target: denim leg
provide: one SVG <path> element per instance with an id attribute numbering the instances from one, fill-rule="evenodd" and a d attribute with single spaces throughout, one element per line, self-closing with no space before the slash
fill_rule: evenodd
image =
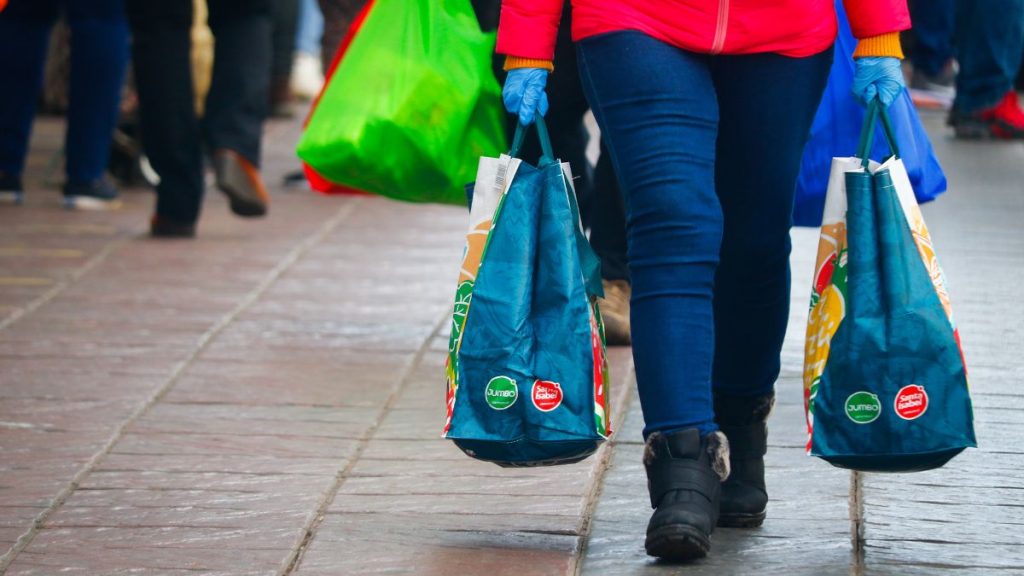
<path id="1" fill-rule="evenodd" d="M 716 164 L 715 185 L 724 216 L 724 234 L 715 284 L 715 357 L 713 375 L 714 390 L 734 395 L 758 395 L 771 393 L 780 370 L 780 353 L 789 318 L 790 289 L 789 254 L 795 185 L 805 144 L 832 65 L 832 49 L 808 58 L 791 58 L 774 54 L 717 57 L 711 65 L 720 111 Z"/>
<path id="2" fill-rule="evenodd" d="M 31 129 L 43 80 L 43 71 L 51 28 L 56 16 L 56 2 L 49 0 L 13 0 L 5 11 L 0 12 L 0 76 L 4 84 L 0 92 L 0 171 L 17 177 L 23 171 Z"/>
<path id="3" fill-rule="evenodd" d="M 1021 60 L 1024 53 L 1024 0 L 957 0 L 956 28 L 957 32 L 956 40 L 960 69 L 957 80 L 957 94 L 954 107 L 958 112 L 968 114 L 991 107 L 998 103 L 1012 87 L 1021 65 Z"/>
<path id="4" fill-rule="evenodd" d="M 300 0 L 298 28 L 296 34 L 295 50 L 301 53 L 317 55 L 320 53 L 320 44 L 324 28 L 324 19 L 316 0 Z"/>
<path id="5" fill-rule="evenodd" d="M 67 174 L 70 181 L 86 183 L 99 179 L 105 171 L 109 160 L 111 139 L 120 114 L 120 105 L 125 73 L 129 58 L 129 31 L 122 0 L 92 0 L 84 2 L 70 2 L 68 16 L 71 29 L 71 66 L 68 126 L 66 138 Z"/>
<path id="6" fill-rule="evenodd" d="M 711 392 L 711 371 L 713 351 L 712 291 L 722 232 L 722 214 L 714 188 L 714 159 L 718 120 L 718 110 L 707 57 L 686 52 L 638 32 L 626 31 L 581 40 L 578 51 L 584 87 L 608 146 L 622 190 L 626 193 L 628 254 L 632 286 L 631 317 L 634 361 L 645 422 L 645 433 L 695 427 L 706 433 L 715 429 Z"/>
<path id="7" fill-rule="evenodd" d="M 953 56 L 953 45 L 955 4 L 954 0 L 913 0 L 909 3 L 913 24 L 913 32 L 916 40 L 911 58 L 915 69 L 935 77 L 942 72 L 944 66 Z"/>

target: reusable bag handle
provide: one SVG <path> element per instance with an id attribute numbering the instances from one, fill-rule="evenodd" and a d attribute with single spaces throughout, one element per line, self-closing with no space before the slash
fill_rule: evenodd
<path id="1" fill-rule="evenodd" d="M 546 165 L 555 161 L 548 132 L 542 116 L 537 113 L 535 123 L 542 151 L 541 159 L 538 162 L 538 166 Z M 513 157 L 519 157 L 526 135 L 530 127 L 518 122 L 509 155 Z"/>
<path id="2" fill-rule="evenodd" d="M 857 157 L 861 159 L 863 167 L 868 167 L 871 148 L 878 119 L 881 118 L 884 133 L 893 157 L 899 158 L 900 154 L 891 120 L 885 107 L 881 104 L 880 100 L 876 98 L 869 103 L 860 138 Z"/>

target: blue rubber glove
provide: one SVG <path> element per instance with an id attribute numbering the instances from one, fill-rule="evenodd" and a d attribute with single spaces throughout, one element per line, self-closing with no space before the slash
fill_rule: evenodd
<path id="1" fill-rule="evenodd" d="M 861 103 L 865 106 L 877 97 L 887 109 L 905 87 L 905 83 L 900 60 L 894 57 L 864 57 L 855 59 L 855 73 L 852 88 L 853 93 Z"/>
<path id="2" fill-rule="evenodd" d="M 548 74 L 548 70 L 537 68 L 517 68 L 509 71 L 502 92 L 503 102 L 508 112 L 518 115 L 519 121 L 524 125 L 529 125 L 533 123 L 536 111 L 543 117 L 548 109 L 548 100 L 545 90 Z"/>

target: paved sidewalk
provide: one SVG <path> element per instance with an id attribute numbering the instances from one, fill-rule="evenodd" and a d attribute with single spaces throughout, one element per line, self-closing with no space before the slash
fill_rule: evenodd
<path id="1" fill-rule="evenodd" d="M 1011 306 L 1024 277 L 1023 146 L 936 142 L 950 174 L 952 192 L 925 211 L 946 269 L 970 364 L 980 445 L 937 473 L 867 478 L 867 555 L 851 556 L 846 505 L 848 474 L 802 455 L 803 429 L 798 380 L 814 231 L 795 233 L 793 314 L 778 408 L 772 419 L 769 521 L 758 531 L 717 531 L 710 560 L 685 568 L 659 566 L 643 556 L 643 529 L 648 510 L 638 442 L 640 423 L 628 349 L 613 350 L 615 441 L 583 464 L 548 469 L 508 470 L 471 460 L 438 436 L 443 420 L 443 362 L 448 321 L 466 216 L 457 208 L 409 205 L 368 197 L 325 197 L 276 185 L 295 165 L 290 148 L 298 133 L 297 123 L 273 123 L 268 130 L 267 179 L 274 189 L 270 219 L 249 223 L 229 216 L 225 200 L 211 192 L 196 241 L 155 241 L 144 236 L 152 199 L 148 192 L 128 191 L 125 209 L 111 213 L 68 213 L 59 208 L 59 193 L 43 185 L 61 132 L 58 121 L 39 122 L 26 207 L 0 206 L 0 574 L 310 575 L 387 574 L 547 575 L 592 574 L 848 574 L 1023 573 L 1024 477 L 1021 344 L 1023 312 Z M 938 118 L 930 118 L 934 134 L 944 134 Z"/>

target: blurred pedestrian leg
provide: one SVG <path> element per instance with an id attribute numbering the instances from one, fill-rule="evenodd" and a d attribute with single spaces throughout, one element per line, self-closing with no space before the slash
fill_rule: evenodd
<path id="1" fill-rule="evenodd" d="M 50 31 L 61 8 L 65 8 L 72 35 L 70 93 L 65 150 L 67 179 L 64 187 L 65 203 L 70 208 L 109 208 L 117 206 L 117 189 L 103 177 L 109 160 L 111 139 L 118 120 L 122 86 L 128 59 L 128 31 L 122 0 L 14 0 L 0 15 L 0 78 L 4 78 L 5 86 L 0 92 L 0 195 L 20 202 L 22 190 L 21 178 L 25 162 L 32 123 L 43 80 L 43 73 Z"/>
<path id="2" fill-rule="evenodd" d="M 604 322 L 608 345 L 629 345 L 631 341 L 630 307 L 631 285 L 628 264 L 626 230 L 626 214 L 623 197 L 612 164 L 611 155 L 602 141 L 600 154 L 594 173 L 590 213 L 590 241 L 595 253 L 600 257 L 602 279 L 605 295 L 601 303 L 601 311 Z"/>
<path id="3" fill-rule="evenodd" d="M 299 0 L 272 0 L 272 21 L 273 25 L 270 88 L 270 114 L 275 117 L 287 118 L 295 115 L 291 105 L 292 98 L 290 86 L 297 31 L 299 11 Z"/>
<path id="4" fill-rule="evenodd" d="M 308 100 L 314 98 L 319 93 L 324 81 L 324 77 L 320 62 L 321 48 L 320 44 L 324 30 L 324 19 L 316 0 L 300 0 L 299 9 L 298 28 L 296 34 L 295 52 L 291 80 L 291 89 L 293 94 L 299 98 Z"/>
<path id="5" fill-rule="evenodd" d="M 913 64 L 913 73 L 911 84 L 912 88 L 952 93 L 955 80 L 955 72 L 953 64 L 953 46 L 955 6 L 955 0 L 912 0 L 909 4 L 913 25 L 912 32 L 915 40 L 910 57 Z"/>
<path id="6" fill-rule="evenodd" d="M 1013 88 L 1024 54 L 1024 0 L 990 0 L 983 2 L 972 0 L 958 0 L 956 18 L 956 45 L 960 69 L 957 79 L 957 94 L 950 120 L 959 138 L 976 138 L 991 137 L 1003 139 L 1024 139 L 1024 111 Z"/>
<path id="7" fill-rule="evenodd" d="M 326 74 L 337 49 L 352 23 L 354 19 L 365 4 L 367 0 L 318 0 L 324 22 L 324 29 L 321 41 L 321 60 L 323 72 Z"/>
<path id="8" fill-rule="evenodd" d="M 193 9 L 192 0 L 127 0 L 128 13 L 134 35 L 133 52 L 144 148 L 161 180 L 157 188 L 158 198 L 152 230 L 154 235 L 191 236 L 198 218 L 203 194 L 203 142 L 213 155 L 218 187 L 230 198 L 232 211 L 241 216 L 265 215 L 268 199 L 259 172 L 262 124 L 267 112 L 271 63 L 271 0 L 209 0 L 209 25 L 215 37 L 215 57 L 210 91 L 207 95 L 204 118 L 201 124 L 194 111 L 189 53 Z"/>

